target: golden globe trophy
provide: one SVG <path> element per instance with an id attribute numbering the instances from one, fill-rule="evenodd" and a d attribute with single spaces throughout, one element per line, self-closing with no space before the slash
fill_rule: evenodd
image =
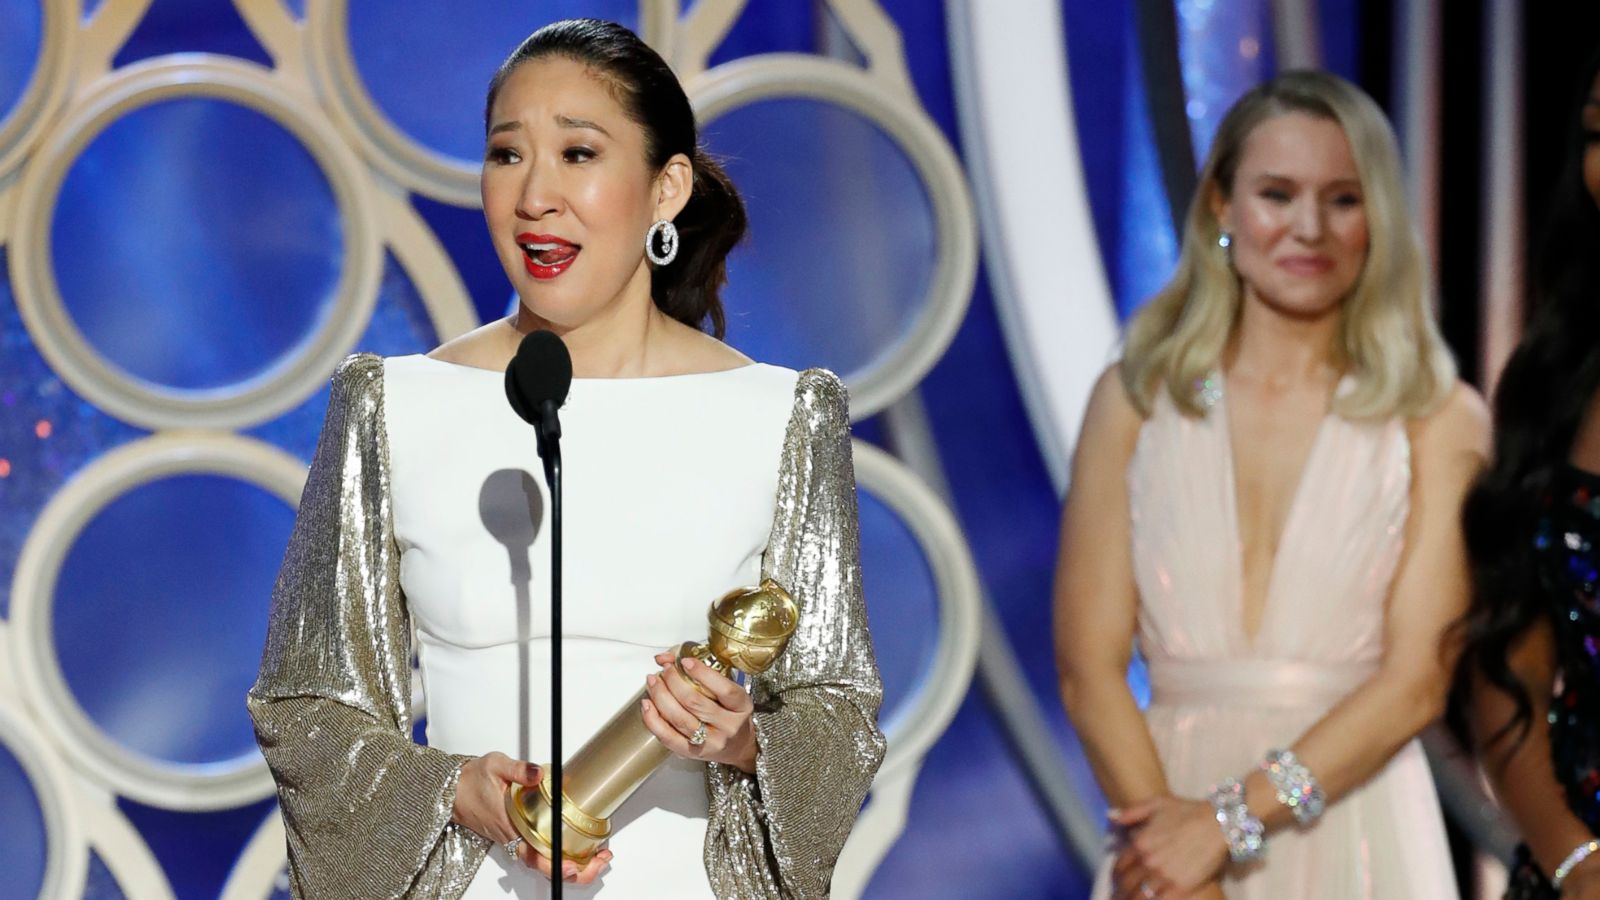
<path id="1" fill-rule="evenodd" d="M 671 754 L 644 725 L 639 708 L 646 692 L 642 689 L 563 765 L 562 856 L 584 865 L 611 834 L 610 816 Z M 687 655 L 731 678 L 730 669 L 753 675 L 767 670 L 781 653 L 798 623 L 798 606 L 779 584 L 766 578 L 759 587 L 734 589 L 712 605 L 708 614 L 710 633 L 707 643 L 684 642 L 676 651 L 678 673 L 708 696 L 712 695 L 684 671 L 680 661 Z M 537 791 L 512 784 L 505 799 L 512 824 L 527 843 L 548 858 L 552 848 L 553 805 L 548 781 L 542 780 Z"/>

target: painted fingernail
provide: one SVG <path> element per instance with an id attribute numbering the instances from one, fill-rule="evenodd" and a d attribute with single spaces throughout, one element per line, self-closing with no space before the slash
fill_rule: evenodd
<path id="1" fill-rule="evenodd" d="M 654 708 L 652 702 L 647 698 L 642 701 L 642 707 L 647 711 L 653 711 Z"/>
<path id="2" fill-rule="evenodd" d="M 646 680 L 647 684 L 654 686 L 659 680 L 659 676 L 655 674 L 647 675 Z"/>
<path id="3" fill-rule="evenodd" d="M 698 666 L 698 664 L 696 660 L 692 658 L 685 658 L 682 662 L 683 667 L 686 669 L 692 669 Z"/>

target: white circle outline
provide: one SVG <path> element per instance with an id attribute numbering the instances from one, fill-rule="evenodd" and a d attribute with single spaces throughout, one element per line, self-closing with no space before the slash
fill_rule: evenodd
<path id="1" fill-rule="evenodd" d="M 93 790 L 79 790 L 80 808 L 85 811 L 88 842 L 125 896 L 146 900 L 175 900 L 168 877 L 141 834 L 97 785 Z"/>
<path id="2" fill-rule="evenodd" d="M 84 399 L 119 419 L 150 430 L 193 427 L 245 428 L 273 418 L 299 404 L 324 383 L 327 375 L 359 340 L 376 305 L 383 261 L 382 241 L 377 228 L 370 174 L 308 99 L 296 95 L 258 66 L 199 53 L 137 64 L 114 72 L 98 89 L 80 101 L 40 143 L 18 186 L 12 242 L 12 281 L 19 313 L 42 356 Z M 344 231 L 344 257 L 331 302 L 313 331 L 265 372 L 224 388 L 186 390 L 152 384 L 112 365 L 98 353 L 66 312 L 51 258 L 50 219 L 67 172 L 84 148 L 122 113 L 166 100 L 190 96 L 232 102 L 264 114 L 297 138 L 318 164 L 331 189 Z"/>
<path id="3" fill-rule="evenodd" d="M 9 112 L 0 118 L 0 177 L 10 172 L 30 150 L 40 130 L 49 126 L 53 112 L 65 94 L 74 63 L 74 51 L 79 38 L 76 23 L 82 18 L 81 0 L 40 0 L 42 18 L 38 57 L 21 94 Z"/>
<path id="4" fill-rule="evenodd" d="M 13 708 L 11 701 L 0 695 L 0 742 L 18 761 L 31 784 L 41 812 L 46 835 L 46 865 L 40 897 L 73 897 L 82 895 L 87 874 L 88 851 L 85 827 L 69 798 L 73 793 L 70 774 L 50 750 L 48 740 L 31 724 L 24 711 Z"/>
<path id="5" fill-rule="evenodd" d="M 51 614 L 57 580 L 66 555 L 86 524 L 110 503 L 132 489 L 167 477 L 191 474 L 230 476 L 265 489 L 296 508 L 307 470 L 298 459 L 259 440 L 228 434 L 200 432 L 171 432 L 134 441 L 95 460 L 58 491 L 45 506 L 21 547 L 12 586 L 11 615 L 19 688 L 41 727 L 86 776 L 118 793 L 151 806 L 183 811 L 224 809 L 270 797 L 274 785 L 263 759 L 253 751 L 223 763 L 183 764 L 154 759 L 130 749 L 108 736 L 84 711 L 64 678 L 56 657 Z"/>
<path id="6" fill-rule="evenodd" d="M 941 358 L 966 316 L 976 278 L 978 245 L 973 202 L 959 163 L 942 133 L 921 109 L 894 93 L 860 69 L 840 61 L 794 54 L 766 54 L 723 64 L 700 75 L 689 85 L 691 101 L 704 128 L 717 117 L 741 106 L 769 99 L 806 98 L 835 104 L 863 116 L 899 145 L 918 173 L 931 204 L 936 227 L 936 265 L 912 327 L 892 341 L 862 370 L 840 374 L 850 387 L 852 419 L 858 421 L 879 412 L 912 390 Z"/>
<path id="7" fill-rule="evenodd" d="M 280 810 L 275 808 L 267 816 L 248 840 L 232 866 L 218 900 L 265 900 L 273 895 L 276 879 L 286 871 L 286 830 Z"/>
<path id="8" fill-rule="evenodd" d="M 373 99 L 356 67 L 348 38 L 348 0 L 308 0 L 304 23 L 312 78 L 328 110 L 380 170 L 406 188 L 441 201 L 471 208 L 481 208 L 480 163 L 449 156 L 424 144 L 398 127 Z M 639 0 L 641 35 L 651 47 L 666 48 L 676 17 L 676 0 Z M 483 73 L 486 89 L 493 70 Z"/>
<path id="9" fill-rule="evenodd" d="M 911 531 L 932 573 L 939 608 L 938 637 L 926 679 L 912 690 L 894 713 L 894 728 L 886 731 L 890 745 L 877 777 L 882 778 L 920 760 L 945 729 L 965 696 L 976 666 L 981 618 L 981 597 L 977 569 L 959 525 L 945 504 L 898 459 L 870 444 L 857 439 L 853 441 L 853 456 L 858 486 L 886 506 Z"/>

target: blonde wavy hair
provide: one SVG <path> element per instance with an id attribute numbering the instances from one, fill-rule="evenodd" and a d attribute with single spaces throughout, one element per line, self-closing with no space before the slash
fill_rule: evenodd
<path id="1" fill-rule="evenodd" d="M 1127 329 L 1120 371 L 1127 392 L 1143 416 L 1151 414 L 1157 391 L 1164 385 L 1180 411 L 1199 418 L 1207 413 L 1197 396 L 1198 383 L 1217 370 L 1237 324 L 1243 298 L 1241 281 L 1217 243 L 1221 228 L 1210 203 L 1214 192 L 1229 198 L 1246 139 L 1262 121 L 1293 112 L 1337 122 L 1349 140 L 1362 188 L 1369 235 L 1367 254 L 1360 277 L 1339 308 L 1340 324 L 1333 349 L 1335 363 L 1354 379 L 1354 388 L 1335 398 L 1333 412 L 1352 420 L 1421 416 L 1443 402 L 1456 381 L 1456 365 L 1434 322 L 1425 262 L 1407 209 L 1395 136 L 1379 107 L 1358 88 L 1337 76 L 1317 71 L 1288 71 L 1251 90 L 1233 105 L 1219 125 L 1186 218 L 1179 261 L 1174 276 L 1134 317 Z"/>

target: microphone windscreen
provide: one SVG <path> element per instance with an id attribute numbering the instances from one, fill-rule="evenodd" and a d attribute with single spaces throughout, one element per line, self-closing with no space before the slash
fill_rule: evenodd
<path id="1" fill-rule="evenodd" d="M 505 385 L 508 401 L 520 417 L 532 424 L 536 424 L 539 410 L 546 401 L 552 401 L 557 408 L 564 404 L 572 382 L 572 366 L 570 354 L 565 344 L 553 331 L 539 330 L 525 336 L 506 370 Z"/>

